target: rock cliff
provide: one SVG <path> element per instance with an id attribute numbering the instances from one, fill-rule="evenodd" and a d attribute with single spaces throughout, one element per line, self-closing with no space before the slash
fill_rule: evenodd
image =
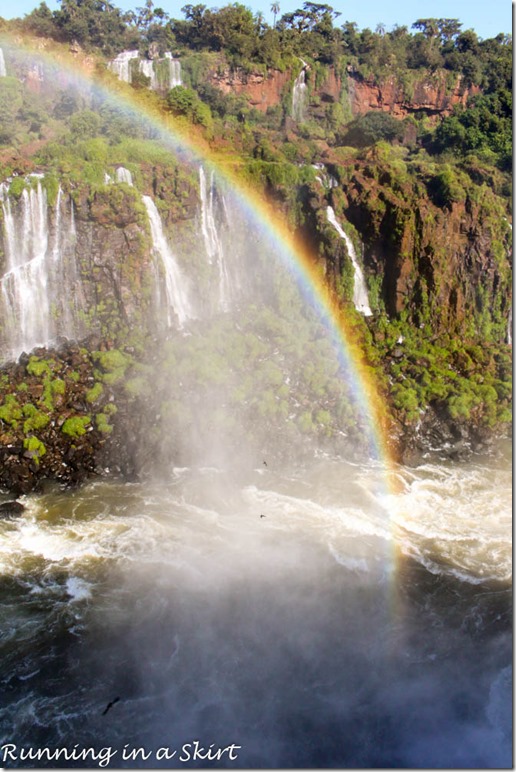
<path id="1" fill-rule="evenodd" d="M 415 75 L 410 84 L 404 83 L 400 78 L 390 77 L 379 82 L 373 77 L 365 78 L 350 67 L 344 77 L 332 67 L 327 67 L 325 73 L 316 80 L 309 76 L 307 81 L 311 98 L 325 103 L 338 102 L 348 103 L 353 117 L 372 111 L 388 112 L 398 119 L 414 113 L 425 113 L 431 117 L 450 115 L 455 105 L 465 105 L 468 99 L 480 92 L 477 86 L 468 86 L 460 76 L 443 71 Z M 248 72 L 242 69 L 233 69 L 226 67 L 211 71 L 207 80 L 226 94 L 233 94 L 246 97 L 250 106 L 264 113 L 270 108 L 280 105 L 287 94 L 291 91 L 293 82 L 297 73 L 271 69 L 266 72 Z"/>

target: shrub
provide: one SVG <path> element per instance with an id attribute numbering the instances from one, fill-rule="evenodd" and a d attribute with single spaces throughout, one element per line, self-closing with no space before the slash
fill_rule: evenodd
<path id="1" fill-rule="evenodd" d="M 64 434 L 72 438 L 78 438 L 86 433 L 88 424 L 90 424 L 91 420 L 89 416 L 75 416 L 67 419 L 64 423 L 61 430 Z"/>
<path id="2" fill-rule="evenodd" d="M 30 436 L 32 437 L 24 438 L 23 445 L 26 450 L 33 454 L 33 460 L 38 464 L 41 457 L 46 454 L 46 448 L 44 444 L 35 436 Z"/>
<path id="3" fill-rule="evenodd" d="M 381 112 L 371 111 L 353 121 L 349 126 L 344 136 L 338 140 L 338 144 L 350 145 L 359 148 L 366 147 L 380 141 L 392 142 L 396 140 L 401 140 L 403 133 L 403 127 L 400 121 L 397 120 L 387 113 Z"/>

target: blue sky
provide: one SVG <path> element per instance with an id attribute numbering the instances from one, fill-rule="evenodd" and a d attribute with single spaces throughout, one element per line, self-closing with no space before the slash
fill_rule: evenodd
<path id="1" fill-rule="evenodd" d="M 349 20 L 356 22 L 360 28 L 369 27 L 374 30 L 378 23 L 382 23 L 390 30 L 394 24 L 410 26 L 416 19 L 432 17 L 443 18 L 458 18 L 463 24 L 462 29 L 473 28 L 481 38 L 493 37 L 500 32 L 512 33 L 512 5 L 510 0 L 402 0 L 387 2 L 383 0 L 363 0 L 359 2 L 349 3 L 342 0 L 316 0 L 320 2 L 326 2 L 342 14 L 336 24 Z M 40 0 L 0 0 L 0 16 L 7 18 L 24 15 L 39 5 Z M 154 4 L 163 8 L 173 17 L 182 18 L 180 9 L 189 1 L 193 4 L 202 2 L 209 7 L 221 7 L 231 0 L 154 0 Z M 239 0 L 245 5 L 256 11 L 262 11 L 267 22 L 272 23 L 270 8 L 272 0 Z M 304 0 L 280 0 L 280 14 L 295 10 L 302 7 Z M 144 5 L 145 0 L 113 0 L 114 4 L 125 10 Z M 46 0 L 47 4 L 52 10 L 59 7 L 57 0 Z"/>

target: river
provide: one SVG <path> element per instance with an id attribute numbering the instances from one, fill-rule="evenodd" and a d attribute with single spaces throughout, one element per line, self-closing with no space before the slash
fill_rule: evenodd
<path id="1" fill-rule="evenodd" d="M 27 508 L 21 517 L 0 523 L 2 668 L 1 748 L 3 767 L 195 767 L 224 766 L 240 768 L 494 767 L 511 766 L 511 462 L 509 446 L 501 446 L 494 456 L 458 463 L 429 461 L 418 468 L 397 468 L 397 491 L 387 487 L 378 463 L 354 463 L 322 454 L 302 466 L 279 470 L 265 460 L 234 473 L 214 467 L 173 468 L 167 480 L 133 483 L 95 482 L 73 491 L 54 490 L 22 498 Z M 27 748 L 75 751 L 76 757 L 21 759 Z"/>

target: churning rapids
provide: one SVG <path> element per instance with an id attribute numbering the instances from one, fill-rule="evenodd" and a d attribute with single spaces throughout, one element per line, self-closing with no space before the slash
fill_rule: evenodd
<path id="1" fill-rule="evenodd" d="M 22 748 L 111 749 L 110 767 L 232 766 L 240 768 L 297 767 L 495 767 L 511 765 L 510 511 L 510 464 L 508 447 L 499 459 L 479 459 L 463 465 L 429 463 L 417 469 L 398 469 L 400 491 L 386 492 L 379 467 L 325 456 L 294 472 L 282 472 L 260 459 L 246 472 L 234 476 L 218 468 L 175 468 L 166 483 L 117 484 L 98 481 L 79 490 L 27 496 L 24 516 L 1 524 L 3 700 L 0 716 L 2 741 L 12 752 L 2 766 L 98 767 L 101 761 L 15 761 Z M 194 749 L 209 748 L 213 753 L 228 751 L 213 762 L 194 760 Z M 172 759 L 155 760 L 160 747 L 177 751 Z M 149 758 L 122 758 L 143 747 Z"/>

